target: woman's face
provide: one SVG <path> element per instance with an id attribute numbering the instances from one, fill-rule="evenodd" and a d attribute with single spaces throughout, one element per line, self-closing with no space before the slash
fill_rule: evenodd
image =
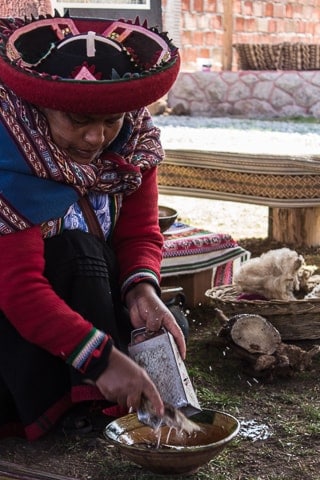
<path id="1" fill-rule="evenodd" d="M 124 114 L 108 114 L 104 115 L 98 114 L 88 114 L 88 115 L 63 112 L 46 108 L 41 109 L 47 119 L 52 137 L 57 146 L 65 150 L 74 161 L 80 164 L 89 164 L 118 136 L 123 124 Z"/>

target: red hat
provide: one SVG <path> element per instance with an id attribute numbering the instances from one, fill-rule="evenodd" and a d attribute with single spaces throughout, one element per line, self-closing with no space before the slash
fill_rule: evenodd
<path id="1" fill-rule="evenodd" d="M 180 59 L 177 49 L 170 41 L 165 33 L 161 33 L 155 28 L 148 28 L 146 24 L 141 25 L 138 19 L 134 22 L 121 20 L 117 21 L 102 19 L 61 17 L 56 13 L 55 17 L 48 16 L 30 20 L 14 19 L 0 19 L 0 80 L 20 97 L 33 104 L 57 110 L 79 113 L 120 113 L 134 110 L 152 103 L 166 94 L 176 79 L 180 64 Z"/>

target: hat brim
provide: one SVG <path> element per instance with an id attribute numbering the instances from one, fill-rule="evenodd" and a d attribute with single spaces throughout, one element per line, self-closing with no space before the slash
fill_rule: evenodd
<path id="1" fill-rule="evenodd" d="M 35 76 L 9 64 L 0 57 L 0 79 L 20 97 L 33 104 L 44 107 L 62 111 L 78 113 L 107 114 L 128 112 L 149 105 L 165 95 L 174 83 L 178 74 L 180 66 L 180 58 L 178 54 L 176 58 L 159 72 L 134 79 L 122 79 L 115 81 L 92 81 L 60 80 L 56 78 Z"/>

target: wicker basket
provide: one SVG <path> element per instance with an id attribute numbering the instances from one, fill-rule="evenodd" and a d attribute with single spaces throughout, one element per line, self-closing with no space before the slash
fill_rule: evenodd
<path id="1" fill-rule="evenodd" d="M 320 44 L 311 44 L 283 42 L 279 44 L 255 44 L 237 43 L 233 45 L 238 55 L 238 66 L 240 70 L 296 70 L 300 71 L 307 70 L 320 70 Z"/>
<path id="2" fill-rule="evenodd" d="M 264 301 L 262 300 L 236 300 L 239 292 L 234 285 L 216 287 L 206 291 L 206 296 L 210 298 L 214 307 L 222 310 L 226 316 L 230 317 L 237 314 L 259 314 L 268 320 L 277 328 L 281 335 L 282 340 L 291 340 L 291 341 L 320 339 L 320 299 L 297 300 L 288 302 L 279 300 Z"/>

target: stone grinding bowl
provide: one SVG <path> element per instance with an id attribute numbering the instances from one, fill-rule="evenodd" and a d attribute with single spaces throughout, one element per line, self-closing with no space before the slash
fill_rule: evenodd
<path id="1" fill-rule="evenodd" d="M 167 426 L 160 427 L 158 432 L 140 422 L 135 414 L 129 414 L 110 423 L 104 430 L 104 435 L 107 441 L 116 446 L 125 457 L 149 471 L 160 475 L 191 474 L 207 463 L 224 449 L 239 432 L 240 424 L 236 418 L 228 414 L 217 411 L 204 410 L 189 418 L 201 427 L 201 431 L 189 435 L 185 433 L 179 434 L 173 429 L 170 434 Z M 159 448 L 157 444 L 159 435 L 160 439 Z"/>
<path id="2" fill-rule="evenodd" d="M 163 206 L 158 206 L 158 216 L 160 229 L 162 233 L 168 229 L 169 229 L 176 219 L 178 215 L 178 212 L 174 209 L 169 207 Z"/>

